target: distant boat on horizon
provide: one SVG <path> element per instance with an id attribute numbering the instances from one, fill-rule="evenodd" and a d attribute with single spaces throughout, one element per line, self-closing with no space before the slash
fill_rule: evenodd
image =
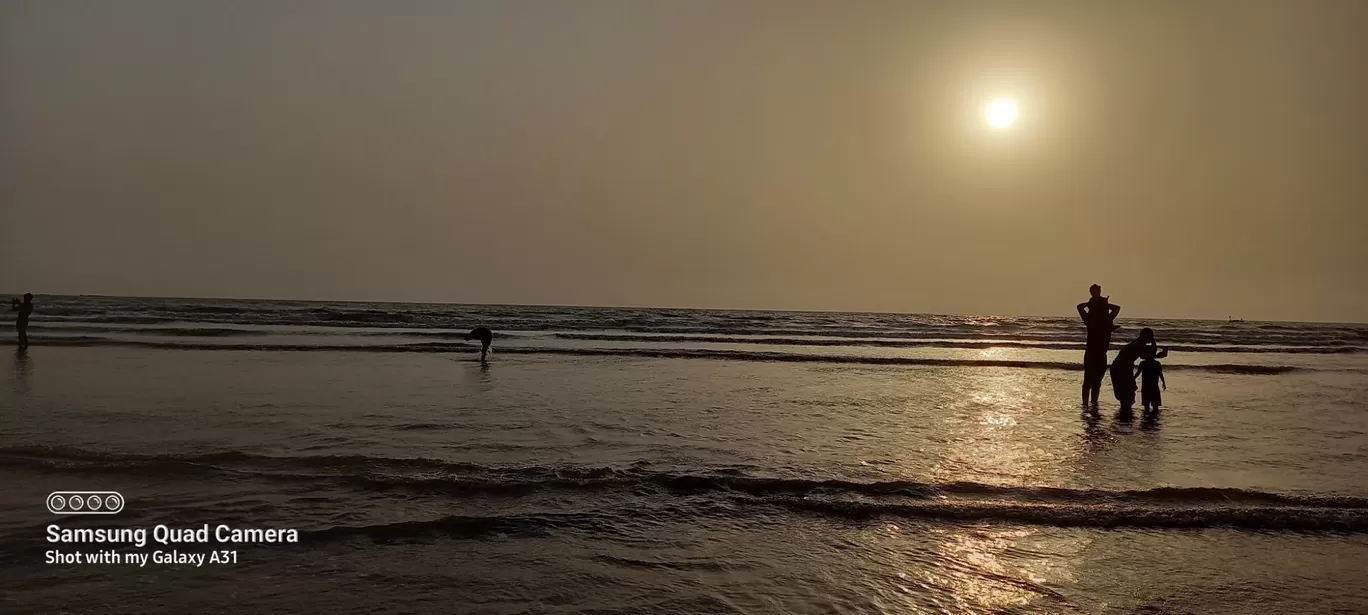
<path id="1" fill-rule="evenodd" d="M 1243 319 L 1236 319 L 1232 317 L 1228 318 L 1228 323 L 1242 323 L 1246 321 Z"/>

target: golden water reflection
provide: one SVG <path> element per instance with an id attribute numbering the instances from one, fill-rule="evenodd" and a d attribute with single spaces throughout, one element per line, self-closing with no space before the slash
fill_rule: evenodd
<path id="1" fill-rule="evenodd" d="M 1041 606 L 1071 606 L 1066 596 L 1046 587 L 1047 583 L 1057 582 L 1068 573 L 1055 561 L 1047 556 L 1020 549 L 1017 545 L 1037 534 L 1038 530 L 1022 528 L 978 529 L 953 528 L 933 531 L 938 536 L 939 554 L 948 564 L 940 571 L 926 573 L 953 590 L 953 601 L 942 606 L 946 609 L 959 612 L 996 612 L 1010 607 Z"/>
<path id="2" fill-rule="evenodd" d="M 1027 370 L 1000 369 L 968 375 L 956 380 L 957 397 L 947 405 L 941 431 L 943 435 L 933 476 L 938 482 L 976 482 L 1007 485 L 1038 485 L 1057 474 L 1059 451 L 1050 438 L 1041 438 L 1042 425 L 1053 423 L 1042 414 L 1057 411 L 1055 400 L 1047 396 L 1051 390 L 1040 385 L 1039 376 Z"/>
<path id="3" fill-rule="evenodd" d="M 1089 540 L 1078 533 L 1046 535 L 1040 529 L 1024 527 L 929 527 L 916 522 L 887 522 L 870 529 L 862 539 L 866 553 L 888 553 L 889 559 L 880 563 L 889 568 L 870 597 L 880 613 L 941 613 L 978 614 L 1010 612 L 1073 612 L 1077 608 L 1065 594 L 1055 588 L 1067 587 L 1075 583 L 1075 571 L 1070 554 L 1080 552 L 1086 545 L 1066 543 Z"/>

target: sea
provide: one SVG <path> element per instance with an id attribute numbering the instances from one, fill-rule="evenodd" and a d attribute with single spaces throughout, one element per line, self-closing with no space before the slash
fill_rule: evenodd
<path id="1" fill-rule="evenodd" d="M 0 328 L 0 613 L 826 614 L 849 613 L 1368 614 L 1368 325 L 1119 318 L 1118 345 L 1150 326 L 1169 353 L 1161 412 L 1122 414 L 1106 382 L 1096 412 L 1080 404 L 1084 327 L 1077 318 L 55 296 L 37 296 L 26 351 L 15 347 L 12 322 Z M 49 509 L 58 493 L 118 493 L 117 513 Z M 147 530 L 147 543 L 60 540 L 54 529 Z M 278 530 L 289 539 L 218 540 L 218 528 Z M 477 325 L 495 331 L 487 364 L 464 334 Z M 177 557 L 212 552 L 232 560 L 197 564 Z M 121 563 L 89 560 L 111 550 Z M 130 563 L 159 552 L 167 562 Z"/>

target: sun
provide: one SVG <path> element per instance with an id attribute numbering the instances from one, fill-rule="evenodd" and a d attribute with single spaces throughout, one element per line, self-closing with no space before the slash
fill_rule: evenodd
<path id="1" fill-rule="evenodd" d="M 987 121 L 992 128 L 1003 129 L 1012 125 L 1018 117 L 1019 108 L 1016 102 L 1009 98 L 998 98 L 985 105 L 984 114 Z"/>

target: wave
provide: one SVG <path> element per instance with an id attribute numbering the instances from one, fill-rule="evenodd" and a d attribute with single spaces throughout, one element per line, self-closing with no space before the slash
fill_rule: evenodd
<path id="1" fill-rule="evenodd" d="M 352 302 L 330 302 L 70 296 L 43 296 L 33 324 L 52 322 L 123 324 L 169 323 L 306 326 L 358 328 L 401 328 L 462 329 L 481 324 L 499 331 L 547 331 L 649 333 L 684 336 L 725 335 L 810 336 L 853 339 L 965 339 L 1072 344 L 1082 343 L 1083 331 L 1077 317 L 950 316 L 945 315 L 575 307 Z M 1120 335 L 1127 338 L 1144 326 L 1154 327 L 1165 345 L 1283 346 L 1336 348 L 1368 346 L 1368 326 L 1333 323 L 1284 323 L 1177 320 L 1140 320 L 1123 317 Z"/>
<path id="2" fill-rule="evenodd" d="M 717 572 L 725 572 L 738 568 L 737 563 L 720 561 L 706 556 L 693 557 L 680 560 L 649 560 L 603 554 L 598 554 L 594 559 L 614 566 L 628 568 L 668 570 L 690 572 L 698 571 Z"/>
<path id="3" fill-rule="evenodd" d="M 242 307 L 211 305 L 166 305 L 158 308 L 159 310 L 176 313 L 205 314 L 240 314 L 250 312 L 250 308 Z"/>
<path id="4" fill-rule="evenodd" d="M 90 472 L 194 473 L 304 482 L 337 481 L 368 490 L 401 489 L 436 495 L 515 497 L 543 491 L 619 491 L 636 495 L 713 494 L 744 504 L 774 506 L 826 515 L 857 518 L 889 516 L 964 521 L 992 521 L 1078 527 L 1119 527 L 1192 528 L 1226 526 L 1237 528 L 1368 532 L 1368 498 L 1339 495 L 1301 495 L 1232 488 L 1164 487 L 1140 490 L 1079 489 L 1042 486 L 1007 486 L 968 482 L 926 483 L 902 480 L 876 481 L 759 476 L 721 469 L 697 474 L 657 471 L 639 465 L 626 468 L 563 466 L 491 466 L 422 458 L 404 459 L 358 455 L 281 457 L 229 451 L 197 455 L 150 455 L 120 454 L 47 447 L 0 447 L 0 465 L 25 466 L 47 471 Z M 463 517 L 383 526 L 381 532 L 442 530 L 510 531 L 507 525 Z M 368 533 L 368 529 L 334 530 L 335 534 Z"/>
<path id="5" fill-rule="evenodd" d="M 955 503 L 921 502 L 901 504 L 790 498 L 779 500 L 753 501 L 747 503 L 833 517 L 867 520 L 893 517 L 955 522 L 1002 523 L 1081 528 L 1192 529 L 1227 528 L 1255 531 L 1278 531 L 1368 533 L 1368 515 L 1354 510 L 1256 507 L 1198 508 L 1187 509 L 1099 506 L 1022 505 L 997 502 Z M 543 535 L 558 529 L 579 529 L 611 534 L 626 520 L 619 514 L 541 514 L 516 516 L 475 516 L 451 515 L 429 520 L 415 520 L 359 526 L 339 526 L 302 532 L 301 539 L 308 542 L 362 537 L 380 540 L 434 536 L 445 538 L 479 538 L 490 535 Z M 633 567 L 675 567 L 679 564 L 640 562 Z"/>
<path id="6" fill-rule="evenodd" d="M 301 532 L 301 542 L 344 540 L 362 538 L 380 541 L 436 536 L 449 539 L 475 539 L 491 536 L 545 535 L 553 530 L 573 528 L 580 529 L 596 529 L 605 532 L 611 532 L 612 520 L 597 520 L 588 515 L 540 515 L 508 516 L 486 515 L 481 516 L 450 515 L 428 520 L 414 520 L 353 526 L 338 526 Z"/>
<path id="7" fill-rule="evenodd" d="M 606 349 L 584 348 L 516 348 L 500 349 L 502 354 L 555 354 L 660 358 L 680 358 L 772 362 L 831 363 L 874 365 L 1025 368 L 1082 371 L 1081 363 L 1062 361 L 927 358 L 917 357 L 885 357 L 801 354 L 796 353 L 691 349 Z M 1168 371 L 1199 371 L 1238 374 L 1279 374 L 1312 369 L 1303 367 L 1282 365 L 1219 364 L 1190 365 L 1164 365 Z"/>
<path id="8" fill-rule="evenodd" d="M 71 324 L 59 326 L 34 325 L 29 327 L 30 337 L 36 339 L 41 335 L 52 334 L 61 335 L 61 339 L 71 339 L 70 333 L 91 333 L 183 337 L 281 336 L 285 337 L 300 336 L 327 336 L 402 337 L 459 339 L 467 332 L 463 330 L 380 330 L 342 331 L 335 329 L 296 329 L 284 330 L 212 327 L 127 326 L 123 327 L 102 325 Z M 498 333 L 495 338 L 516 337 L 527 337 L 518 333 Z M 0 329 L 14 329 L 13 325 L 0 324 Z"/>
<path id="9" fill-rule="evenodd" d="M 665 334 L 601 333 L 565 332 L 542 334 L 564 340 L 674 344 L 713 343 L 808 347 L 953 348 L 985 349 L 990 348 L 1010 348 L 1082 351 L 1085 343 L 1079 335 L 1019 335 L 1000 337 L 980 335 L 980 339 L 964 339 L 965 335 L 920 334 L 914 331 L 887 337 L 846 336 L 843 332 L 803 332 L 806 337 L 776 337 L 771 333 L 759 334 L 727 335 L 715 332 L 686 335 Z M 239 337 L 256 336 L 289 337 L 343 336 L 440 339 L 450 341 L 459 340 L 465 333 L 464 329 L 438 328 L 433 329 L 401 328 L 402 322 L 372 330 L 366 330 L 333 321 L 298 325 L 289 330 L 203 326 L 115 326 L 120 323 L 91 324 L 76 322 L 60 325 L 35 324 L 30 327 L 31 336 L 60 336 L 64 340 L 71 340 L 74 333 L 95 333 L 163 337 Z M 1344 340 L 1322 340 L 1319 345 L 1283 345 L 1266 340 L 1258 345 L 1204 344 L 1171 344 L 1165 346 L 1174 352 L 1240 354 L 1349 354 L 1368 353 L 1368 347 L 1356 345 Z M 525 338 L 538 333 L 500 331 L 495 338 Z M 0 323 L 0 330 L 12 330 L 14 325 Z M 1119 350 L 1123 343 L 1112 343 L 1111 350 Z M 374 327 L 372 323 L 356 322 L 360 326 Z"/>
<path id="10" fill-rule="evenodd" d="M 417 537 L 427 535 L 439 535 L 449 538 L 477 538 L 489 535 L 508 535 L 540 533 L 574 524 L 574 519 L 563 519 L 558 522 L 554 517 L 532 516 L 475 516 L 449 515 L 438 519 L 355 526 L 338 526 L 301 532 L 301 542 L 313 542 L 367 537 L 373 540 L 385 540 Z"/>
<path id="11" fill-rule="evenodd" d="M 821 514 L 861 519 L 885 517 L 923 518 L 947 521 L 1003 522 L 1062 527 L 1182 529 L 1199 529 L 1221 527 L 1260 531 L 1368 532 L 1368 514 L 1356 509 L 1270 507 L 1266 506 L 1173 508 L 1168 507 L 1028 505 L 1004 503 L 951 503 L 921 502 L 906 504 L 806 499 L 790 499 L 778 504 L 793 509 Z"/>
<path id="12" fill-rule="evenodd" d="M 574 356 L 697 359 L 763 362 L 779 362 L 900 366 L 983 367 L 1041 369 L 1083 371 L 1081 363 L 1065 361 L 1050 361 L 827 355 L 775 352 L 696 349 L 648 349 L 521 347 L 502 347 L 497 353 L 509 355 L 570 355 Z M 427 342 L 393 345 L 214 344 L 98 339 L 31 337 L 34 342 L 44 345 L 67 346 L 110 346 L 184 350 L 304 352 L 439 353 L 467 352 L 478 347 L 472 344 L 443 342 Z M 1301 371 L 1318 371 L 1314 368 L 1285 365 L 1226 364 L 1166 364 L 1166 370 L 1255 375 L 1273 375 Z M 14 345 L 14 340 L 4 340 L 0 345 Z"/>
<path id="13" fill-rule="evenodd" d="M 1061 326 L 1010 326 L 998 328 L 985 328 L 981 326 L 929 326 L 923 323 L 907 323 L 894 326 L 865 328 L 836 325 L 810 328 L 763 327 L 724 325 L 621 327 L 623 331 L 637 334 L 682 335 L 770 336 L 789 337 L 799 336 L 862 339 L 875 338 L 900 339 L 955 339 L 972 338 L 1025 341 L 1082 343 L 1086 338 L 1081 326 L 1071 323 Z M 1213 328 L 1167 327 L 1160 323 L 1151 325 L 1164 344 L 1218 344 L 1251 346 L 1270 345 L 1298 347 L 1319 346 L 1357 346 L 1368 340 L 1368 330 L 1307 329 L 1278 332 L 1251 330 L 1232 331 Z M 1113 335 L 1118 338 L 1127 338 L 1138 333 L 1142 325 L 1127 325 Z M 615 327 L 598 326 L 593 328 L 603 330 Z"/>
<path id="14" fill-rule="evenodd" d="M 403 311 L 365 310 L 346 310 L 330 308 L 318 308 L 310 311 L 310 315 L 321 323 L 332 323 L 336 322 L 353 323 L 378 323 L 387 324 L 420 322 L 419 317 Z"/>
<path id="15" fill-rule="evenodd" d="M 213 327 L 116 327 L 93 325 L 44 326 L 29 326 L 30 337 L 36 339 L 47 334 L 63 335 L 60 339 L 73 339 L 68 333 L 104 333 L 158 336 L 185 337 L 219 337 L 272 335 L 274 331 Z"/>
<path id="16" fill-rule="evenodd" d="M 1041 342 L 1013 340 L 895 339 L 827 337 L 822 339 L 785 337 L 731 337 L 719 335 L 647 335 L 580 333 L 556 333 L 555 337 L 568 340 L 676 343 L 716 343 L 794 346 L 839 347 L 849 346 L 905 348 L 933 347 L 942 348 L 994 348 L 999 347 L 1058 350 L 1084 350 L 1084 342 L 1081 338 L 1075 342 Z M 1229 345 L 1215 346 L 1169 345 L 1167 349 L 1177 352 L 1212 353 L 1277 353 L 1300 354 L 1335 354 L 1368 352 L 1368 348 L 1355 346 L 1315 346 L 1307 347 L 1233 346 Z M 1113 343 L 1110 349 L 1119 350 L 1125 344 Z"/>
<path id="17" fill-rule="evenodd" d="M 118 469 L 141 467 L 152 469 L 164 469 L 179 466 L 203 466 L 252 462 L 263 462 L 303 468 L 325 468 L 352 469 L 379 467 L 396 470 L 422 470 L 455 472 L 483 470 L 485 466 L 420 458 L 390 458 L 359 455 L 271 456 L 232 450 L 194 455 L 154 455 L 106 452 L 67 447 L 41 446 L 0 447 L 0 463 L 32 462 L 58 469 L 99 469 L 103 467 Z"/>

